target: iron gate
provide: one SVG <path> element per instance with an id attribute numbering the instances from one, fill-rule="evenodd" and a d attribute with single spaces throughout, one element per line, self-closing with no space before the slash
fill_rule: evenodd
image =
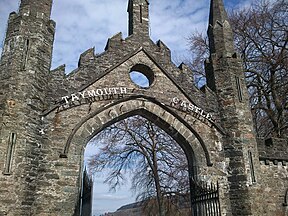
<path id="1" fill-rule="evenodd" d="M 191 196 L 192 210 L 192 215 L 195 216 L 221 216 L 220 206 L 219 197 L 219 185 L 217 181 L 216 187 L 212 182 L 211 184 L 203 183 L 194 183 L 192 192 Z"/>

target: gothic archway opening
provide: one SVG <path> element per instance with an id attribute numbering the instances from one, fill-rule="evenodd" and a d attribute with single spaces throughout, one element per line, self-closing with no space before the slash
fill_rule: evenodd
<path id="1" fill-rule="evenodd" d="M 220 210 L 218 185 L 217 187 L 209 170 L 212 165 L 210 158 L 210 153 L 205 143 L 210 142 L 205 137 L 201 137 L 197 131 L 197 124 L 195 124 L 195 128 L 188 124 L 176 113 L 154 100 L 150 101 L 143 98 L 139 99 L 135 98 L 132 100 L 125 100 L 112 106 L 106 107 L 99 111 L 92 112 L 74 127 L 66 143 L 63 153 L 59 157 L 75 160 L 71 157 L 75 155 L 79 159 L 79 163 L 83 159 L 78 153 L 82 152 L 84 147 L 98 134 L 106 128 L 120 121 L 133 116 L 139 115 L 149 120 L 159 127 L 172 137 L 183 150 L 187 158 L 188 163 L 190 195 L 193 216 L 201 216 L 206 214 L 215 215 L 219 215 Z M 79 179 L 82 179 L 82 175 Z"/>
<path id="2" fill-rule="evenodd" d="M 195 173 L 193 166 L 195 162 L 192 149 L 188 150 L 185 140 L 178 137 L 176 132 L 171 136 L 162 129 L 163 126 L 156 120 L 153 122 L 139 115 L 133 115 L 108 126 L 91 139 L 86 147 L 84 164 L 88 167 L 88 171 L 94 180 L 94 188 L 93 199 L 99 203 L 92 203 L 94 210 L 93 215 L 101 215 L 110 212 L 110 215 L 172 215 L 191 215 L 191 181 Z M 126 197 L 132 196 L 135 201 L 128 203 L 114 202 L 121 204 L 116 209 L 107 208 L 103 211 L 105 203 L 99 201 L 103 197 L 110 199 L 109 207 L 112 207 L 112 199 L 124 198 L 122 193 L 126 193 Z M 99 194 L 99 188 L 105 188 L 106 193 Z M 107 194 L 111 190 L 115 192 Z"/>

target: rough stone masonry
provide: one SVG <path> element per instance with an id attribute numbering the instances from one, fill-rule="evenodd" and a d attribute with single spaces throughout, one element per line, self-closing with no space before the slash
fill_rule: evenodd
<path id="1" fill-rule="evenodd" d="M 207 85 L 200 89 L 195 86 L 192 72 L 185 63 L 177 67 L 171 60 L 170 49 L 160 40 L 155 43 L 149 38 L 149 0 L 128 0 L 129 24 L 129 35 L 125 38 L 119 33 L 108 39 L 104 52 L 96 55 L 93 48 L 81 54 L 78 68 L 67 76 L 64 65 L 50 71 L 56 22 L 50 19 L 53 0 L 22 0 L 18 11 L 10 14 L 0 65 L 0 216 L 19 216 L 37 215 L 46 216 L 64 216 L 79 215 L 81 186 L 83 179 L 83 149 L 90 139 L 108 125 L 133 115 L 141 115 L 157 124 L 172 136 L 184 150 L 189 163 L 190 184 L 200 183 L 219 184 L 218 210 L 212 213 L 210 208 L 204 209 L 214 215 L 241 216 L 247 215 L 262 216 L 287 216 L 288 177 L 287 164 L 288 158 L 287 141 L 271 138 L 267 140 L 256 139 L 249 107 L 248 94 L 245 84 L 241 59 L 234 49 L 232 32 L 222 0 L 211 0 L 208 34 L 211 53 L 205 64 L 207 80 Z M 146 76 L 149 81 L 149 87 L 140 87 L 130 80 L 129 73 L 136 70 Z M 191 202 L 193 216 L 202 215 L 197 204 Z"/>

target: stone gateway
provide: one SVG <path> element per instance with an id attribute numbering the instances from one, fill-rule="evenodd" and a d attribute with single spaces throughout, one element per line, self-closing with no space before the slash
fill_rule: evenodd
<path id="1" fill-rule="evenodd" d="M 87 180 L 83 174 L 83 150 L 90 139 L 107 126 L 133 115 L 140 115 L 152 121 L 174 138 L 183 149 L 187 156 L 190 175 L 192 216 L 216 215 L 237 216 L 251 215 L 258 216 L 287 216 L 287 200 L 288 178 L 287 164 L 288 158 L 287 141 L 273 138 L 266 140 L 256 139 L 254 131 L 241 59 L 234 49 L 232 32 L 222 0 L 211 0 L 208 34 L 211 54 L 205 63 L 206 71 L 207 85 L 200 89 L 195 87 L 192 72 L 185 63 L 177 67 L 171 60 L 170 49 L 160 40 L 155 43 L 149 38 L 149 0 L 128 0 L 129 34 L 126 39 L 119 33 L 108 39 L 105 51 L 97 56 L 92 48 L 81 54 L 78 68 L 72 73 L 65 75 L 65 65 L 50 71 L 56 22 L 50 19 L 53 0 L 21 0 L 19 11 L 10 14 L 0 67 L 0 216 L 66 216 L 79 215 L 85 203 L 81 198 L 81 192 Z M 130 80 L 130 73 L 136 70 L 146 76 L 149 82 L 149 87 L 140 87 Z M 208 190 L 204 184 L 215 185 L 209 189 L 215 198 L 204 202 L 201 198 Z M 201 195 L 196 191 L 204 191 Z"/>

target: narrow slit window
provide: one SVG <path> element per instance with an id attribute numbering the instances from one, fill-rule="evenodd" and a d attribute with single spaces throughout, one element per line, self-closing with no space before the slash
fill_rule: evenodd
<path id="1" fill-rule="evenodd" d="M 142 15 L 143 12 L 142 11 L 142 5 L 140 5 L 140 23 L 142 23 L 143 22 L 142 17 L 143 13 Z"/>
<path id="2" fill-rule="evenodd" d="M 6 161 L 3 174 L 5 175 L 9 175 L 13 172 L 11 172 L 12 168 L 12 163 L 13 157 L 16 141 L 16 133 L 11 133 L 8 140 L 8 144 L 6 157 Z"/>
<path id="3" fill-rule="evenodd" d="M 249 162 L 250 166 L 251 175 L 252 183 L 256 183 L 255 173 L 253 161 L 253 156 L 251 151 L 248 151 Z"/>
<path id="4" fill-rule="evenodd" d="M 25 51 L 23 61 L 23 65 L 22 69 L 25 70 L 26 69 L 26 65 L 28 60 L 28 56 L 30 43 L 29 39 L 27 39 L 25 44 L 25 48 L 24 53 Z"/>
<path id="5" fill-rule="evenodd" d="M 236 81 L 236 85 L 238 94 L 238 98 L 241 103 L 243 99 L 242 93 L 242 90 L 239 77 L 235 77 Z"/>

